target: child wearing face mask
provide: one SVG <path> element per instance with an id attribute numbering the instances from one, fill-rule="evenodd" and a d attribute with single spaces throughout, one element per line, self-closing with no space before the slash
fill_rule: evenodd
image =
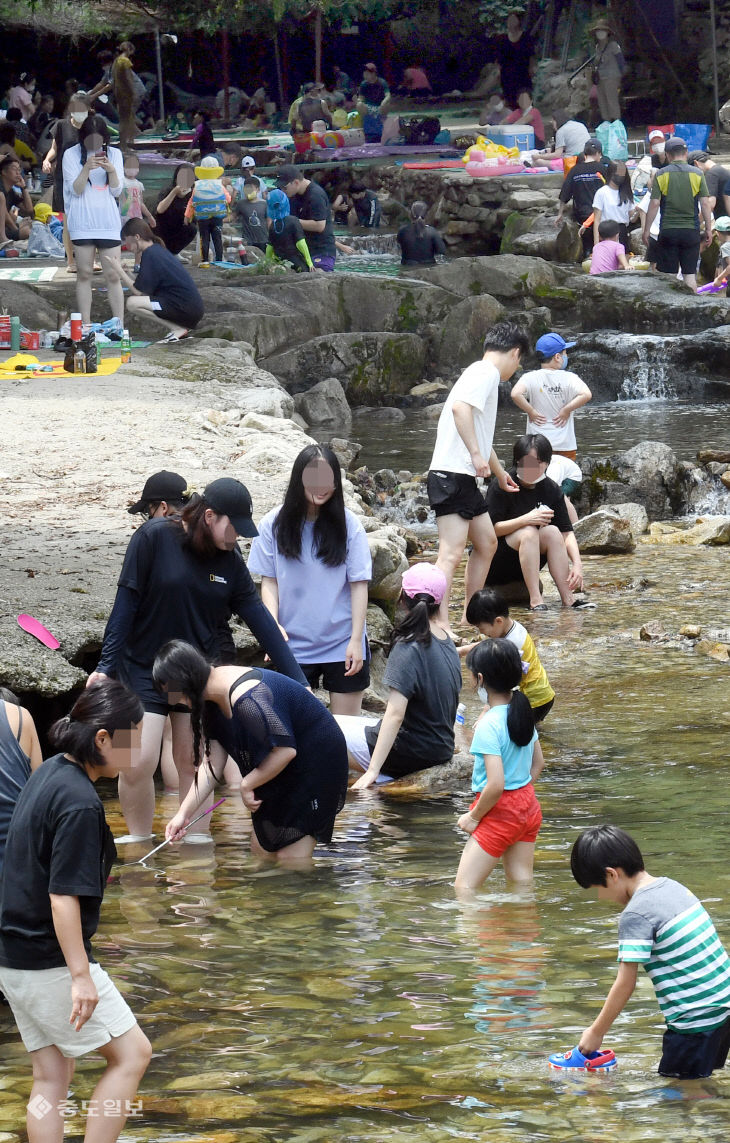
<path id="1" fill-rule="evenodd" d="M 510 639 L 498 638 L 479 643 L 468 655 L 467 661 L 480 699 L 489 705 L 489 709 L 477 723 L 471 747 L 473 759 L 472 790 L 475 796 L 467 812 L 458 819 L 458 827 L 469 835 L 459 865 L 455 882 L 457 890 L 473 891 L 479 888 L 502 859 L 507 880 L 523 884 L 532 882 L 535 843 L 542 820 L 542 813 L 533 784 L 543 769 L 544 759 L 535 727 L 534 715 L 528 699 L 520 689 L 523 673 L 520 653 Z"/>
<path id="2" fill-rule="evenodd" d="M 479 121 L 480 126 L 503 124 L 507 119 L 510 113 L 510 108 L 506 106 L 502 93 L 494 93 L 490 97 Z"/>
<path id="3" fill-rule="evenodd" d="M 573 413 L 592 399 L 592 394 L 587 385 L 574 373 L 568 371 L 568 357 L 567 350 L 575 346 L 575 342 L 569 343 L 558 333 L 551 332 L 538 339 L 535 348 L 541 363 L 540 369 L 524 373 L 511 391 L 512 400 L 528 417 L 526 430 L 527 434 L 542 433 L 550 442 L 554 452 L 575 460 L 577 452 Z"/>

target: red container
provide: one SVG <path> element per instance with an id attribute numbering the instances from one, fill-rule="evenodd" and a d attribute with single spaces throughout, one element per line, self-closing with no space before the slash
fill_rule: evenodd
<path id="1" fill-rule="evenodd" d="M 70 320 L 70 330 L 71 340 L 75 342 L 81 341 L 82 337 L 82 318 L 80 313 L 72 313 Z"/>
<path id="2" fill-rule="evenodd" d="M 11 320 L 9 315 L 0 315 L 0 345 L 9 346 L 11 342 Z"/>
<path id="3" fill-rule="evenodd" d="M 40 336 L 39 331 L 21 331 L 21 349 L 30 350 L 36 350 L 40 348 Z"/>

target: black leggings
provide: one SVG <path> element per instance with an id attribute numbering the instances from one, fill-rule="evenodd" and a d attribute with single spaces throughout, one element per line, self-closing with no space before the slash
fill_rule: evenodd
<path id="1" fill-rule="evenodd" d="M 207 262 L 209 253 L 210 241 L 212 239 L 216 261 L 223 261 L 222 222 L 220 218 L 210 218 L 208 219 L 199 219 L 197 223 L 200 236 L 202 261 Z"/>

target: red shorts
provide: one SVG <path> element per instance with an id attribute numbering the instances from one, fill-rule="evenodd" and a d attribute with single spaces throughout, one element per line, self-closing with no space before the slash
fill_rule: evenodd
<path id="1" fill-rule="evenodd" d="M 542 822 L 542 811 L 534 790 L 534 785 L 530 782 L 523 787 L 513 790 L 505 790 L 494 807 L 485 815 L 471 835 L 485 852 L 496 858 L 501 857 L 505 851 L 518 842 L 535 842 Z M 477 795 L 471 805 L 470 810 L 476 805 L 480 795 Z"/>

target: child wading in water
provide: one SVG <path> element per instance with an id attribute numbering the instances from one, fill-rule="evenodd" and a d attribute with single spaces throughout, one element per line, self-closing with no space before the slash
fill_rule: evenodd
<path id="1" fill-rule="evenodd" d="M 468 656 L 467 663 L 477 685 L 479 698 L 490 706 L 477 725 L 471 747 L 474 763 L 472 786 L 475 797 L 469 810 L 458 819 L 458 827 L 470 835 L 462 854 L 455 883 L 457 890 L 475 890 L 485 881 L 502 857 L 507 880 L 528 884 L 533 878 L 534 844 L 543 818 L 533 785 L 543 768 L 544 762 L 529 701 L 519 689 L 522 678 L 522 663 L 516 647 L 508 639 L 489 639 L 477 645 Z"/>
<path id="2" fill-rule="evenodd" d="M 654 985 L 656 997 L 667 1024 L 658 1071 L 661 1076 L 689 1079 L 705 1078 L 725 1065 L 730 1047 L 730 961 L 710 918 L 700 901 L 683 884 L 665 877 L 653 877 L 645 870 L 643 858 L 635 840 L 622 830 L 608 824 L 587 829 L 577 838 L 571 853 L 571 871 L 582 888 L 596 887 L 598 897 L 625 906 L 619 919 L 618 974 L 599 1015 L 580 1037 L 579 1050 L 585 1054 L 600 1048 L 603 1039 L 635 990 L 639 964 L 643 964 Z"/>

